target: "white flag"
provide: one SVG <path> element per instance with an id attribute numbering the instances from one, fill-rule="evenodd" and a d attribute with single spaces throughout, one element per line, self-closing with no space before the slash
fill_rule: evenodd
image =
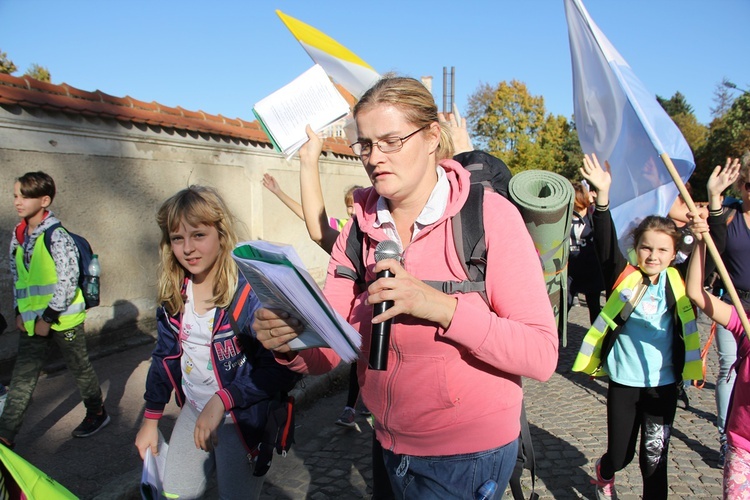
<path id="1" fill-rule="evenodd" d="M 569 34 L 573 77 L 575 122 L 583 153 L 595 153 L 602 164 L 606 159 L 611 166 L 612 184 L 610 195 L 611 210 L 621 247 L 633 226 L 645 217 L 653 214 L 666 216 L 677 196 L 678 191 L 660 157 L 665 152 L 671 159 L 684 183 L 696 168 L 692 153 L 680 131 L 655 98 L 637 77 L 631 68 L 592 20 L 580 0 L 564 0 Z"/>

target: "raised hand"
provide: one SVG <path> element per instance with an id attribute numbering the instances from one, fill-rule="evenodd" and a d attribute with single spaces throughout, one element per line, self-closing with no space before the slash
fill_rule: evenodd
<path id="1" fill-rule="evenodd" d="M 687 217 L 689 221 L 688 226 L 691 231 L 699 242 L 703 240 L 703 235 L 709 232 L 709 227 L 707 222 L 705 213 L 701 214 L 702 213 L 687 212 Z"/>
<path id="2" fill-rule="evenodd" d="M 314 133 L 310 125 L 306 125 L 306 133 L 309 140 L 299 149 L 301 168 L 310 165 L 317 167 L 317 162 L 322 151 L 323 141 L 318 135 Z"/>
<path id="3" fill-rule="evenodd" d="M 579 171 L 585 180 L 591 185 L 597 189 L 597 205 L 606 206 L 609 202 L 608 195 L 611 185 L 611 176 L 609 164 L 605 162 L 606 170 L 601 167 L 595 154 L 584 155 L 583 164 Z"/>
<path id="4" fill-rule="evenodd" d="M 455 149 L 454 154 L 470 151 L 474 149 L 468 132 L 466 120 L 460 116 L 457 106 L 454 103 L 453 112 L 447 118 L 444 113 L 438 113 L 438 121 L 450 130 Z"/>
<path id="5" fill-rule="evenodd" d="M 721 193 L 739 179 L 741 165 L 738 158 L 733 159 L 727 158 L 725 166 L 717 165 L 709 177 L 707 184 L 707 190 L 709 194 L 709 203 L 713 209 L 719 208 L 721 203 L 720 199 Z"/>
<path id="6" fill-rule="evenodd" d="M 273 193 L 277 195 L 282 192 L 281 188 L 276 180 L 271 174 L 265 173 L 262 180 L 263 186 Z"/>

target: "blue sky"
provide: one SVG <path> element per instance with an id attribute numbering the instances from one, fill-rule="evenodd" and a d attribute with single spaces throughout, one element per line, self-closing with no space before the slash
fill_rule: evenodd
<path id="1" fill-rule="evenodd" d="M 99 90 L 111 94 L 250 120 L 254 103 L 295 78 L 313 63 L 275 13 L 275 8 L 317 28 L 341 42 L 380 72 L 393 71 L 413 77 L 433 75 L 435 100 L 442 105 L 442 67 L 456 67 L 456 102 L 463 111 L 469 97 L 481 83 L 495 84 L 513 79 L 525 82 L 532 94 L 544 96 L 547 111 L 569 117 L 573 114 L 570 56 L 563 0 L 404 1 L 342 2 L 291 0 L 216 0 L 212 2 L 188 0 L 0 0 L 0 47 L 19 68 L 18 77 L 33 63 L 48 67 L 54 81 L 90 91 Z M 699 121 L 708 124 L 716 86 L 724 77 L 750 90 L 750 0 L 583 0 L 588 12 L 651 92 L 668 98 L 680 90 L 694 108 Z"/>

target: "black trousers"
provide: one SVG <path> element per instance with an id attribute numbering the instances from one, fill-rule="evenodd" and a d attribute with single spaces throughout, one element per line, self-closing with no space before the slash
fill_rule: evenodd
<path id="1" fill-rule="evenodd" d="M 359 390 L 357 370 L 357 361 L 351 363 L 350 367 L 347 398 L 346 405 L 354 409 L 359 396 Z"/>
<path id="2" fill-rule="evenodd" d="M 606 478 L 611 478 L 615 472 L 626 467 L 634 458 L 637 441 L 640 433 L 639 463 L 643 479 L 643 500 L 666 499 L 668 495 L 667 460 L 669 442 L 677 404 L 677 384 L 643 388 L 626 386 L 610 381 L 608 390 L 607 408 L 608 449 L 601 461 L 601 475 Z"/>

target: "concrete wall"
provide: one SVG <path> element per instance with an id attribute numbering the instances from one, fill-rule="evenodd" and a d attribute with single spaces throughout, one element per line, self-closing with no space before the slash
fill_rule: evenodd
<path id="1" fill-rule="evenodd" d="M 100 258 L 102 269 L 102 304 L 88 313 L 87 332 L 115 329 L 136 320 L 153 319 L 159 234 L 155 219 L 156 210 L 166 198 L 190 184 L 204 184 L 218 188 L 241 223 L 243 239 L 261 239 L 293 245 L 316 279 L 324 279 L 328 256 L 308 238 L 303 222 L 291 213 L 261 182 L 264 172 L 272 173 L 288 194 L 299 200 L 299 167 L 297 158 L 288 161 L 264 144 L 245 143 L 212 136 L 57 113 L 0 108 L 0 311 L 12 323 L 12 285 L 9 269 L 8 250 L 11 232 L 18 219 L 12 204 L 14 179 L 28 171 L 43 170 L 55 179 L 58 192 L 51 209 L 71 231 L 85 235 Z M 360 162 L 327 154 L 321 160 L 322 183 L 329 216 L 346 217 L 343 192 L 353 184 L 370 185 Z"/>

